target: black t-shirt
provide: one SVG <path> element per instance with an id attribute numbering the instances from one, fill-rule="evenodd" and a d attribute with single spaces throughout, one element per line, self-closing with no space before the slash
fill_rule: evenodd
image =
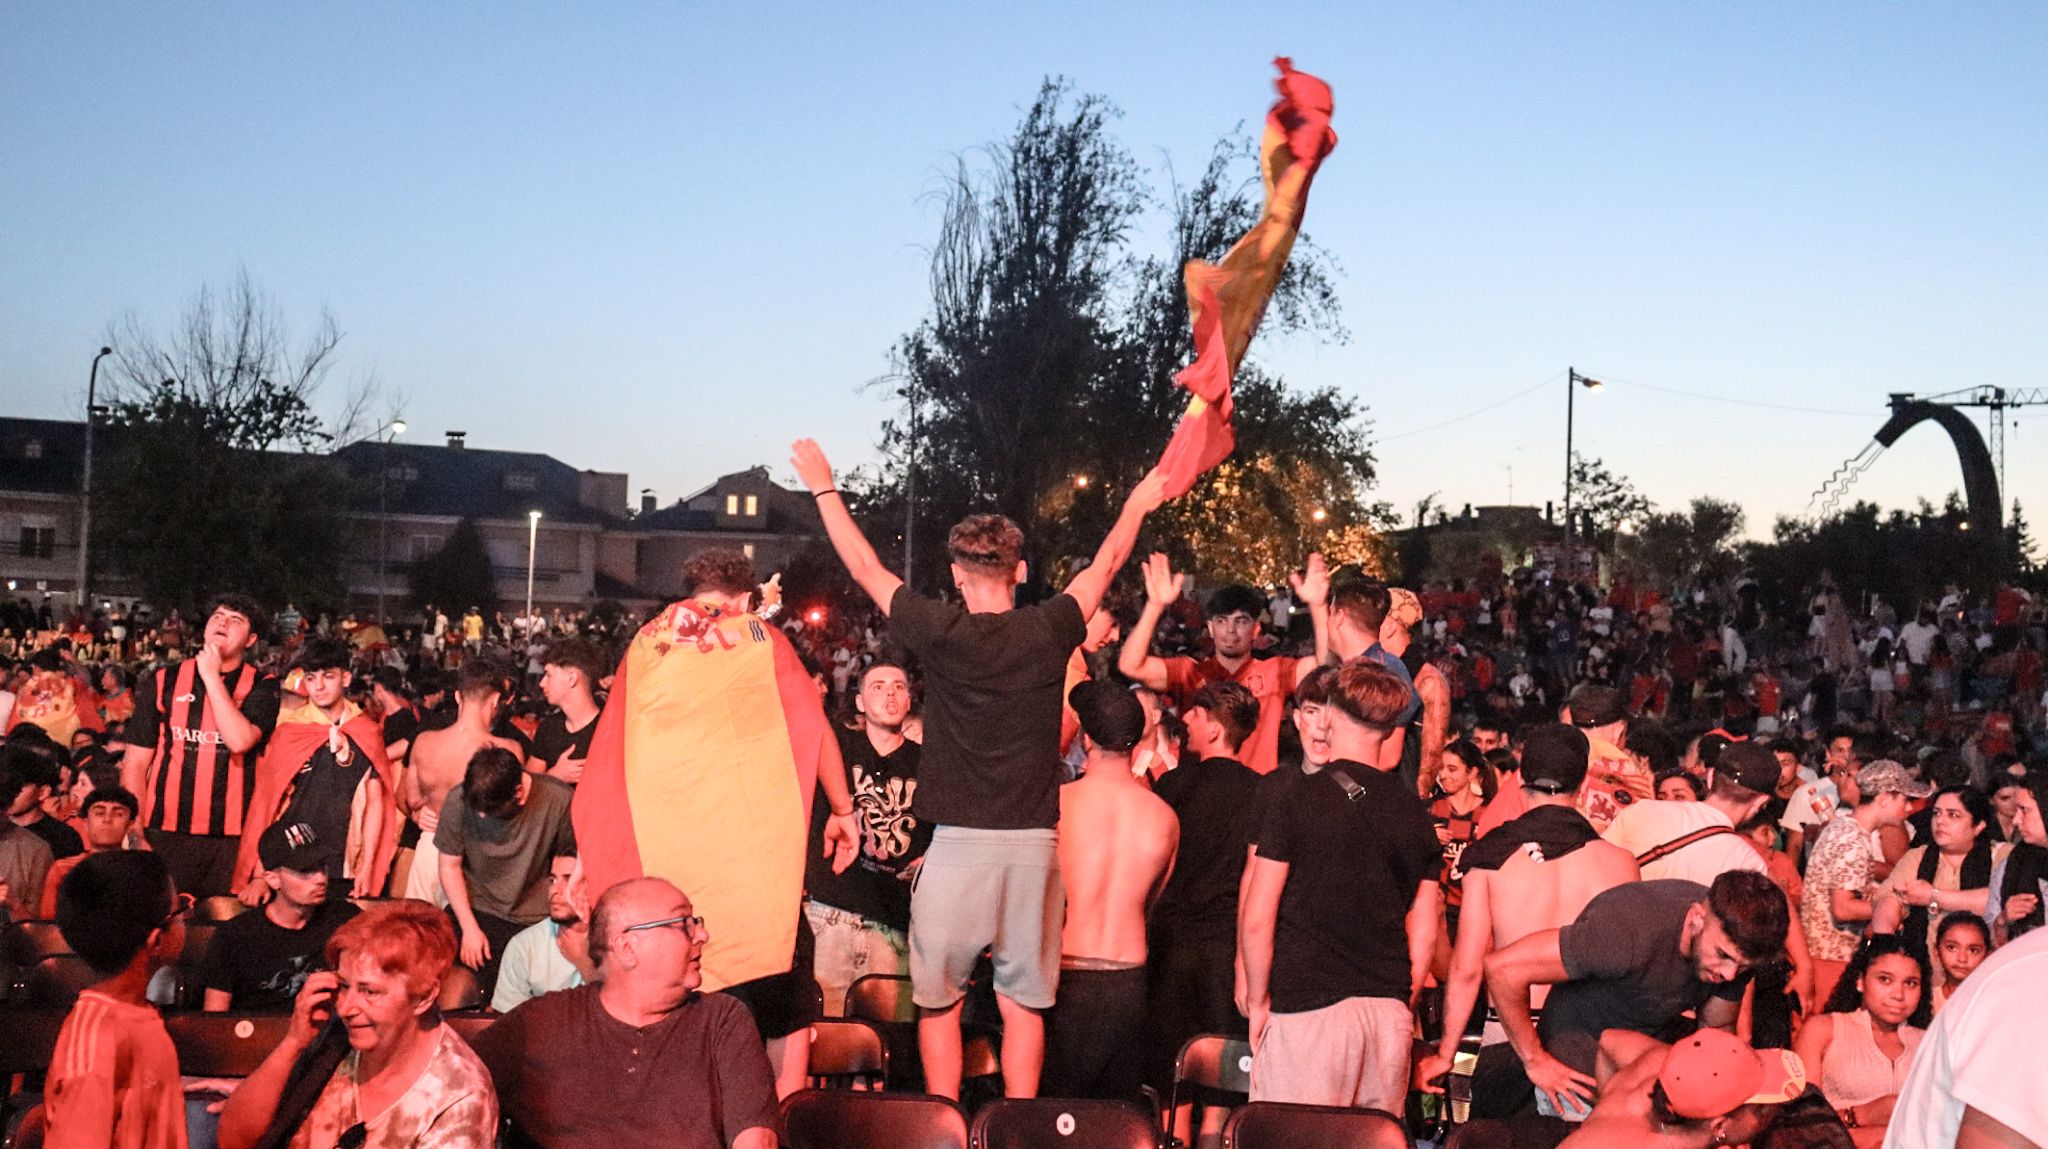
<path id="1" fill-rule="evenodd" d="M 1600 1034 L 1610 1028 L 1632 1030 L 1669 1042 L 1683 1037 L 1688 1027 L 1681 1015 L 1702 1005 L 1712 996 L 1738 1001 L 1748 980 L 1746 976 L 1716 987 L 1698 980 L 1692 960 L 1679 951 L 1687 911 L 1708 898 L 1708 888 L 1693 882 L 1669 879 L 1625 883 L 1593 898 L 1575 921 L 1559 930 L 1559 948 L 1569 980 L 1550 988 L 1538 1030 L 1548 1053 L 1581 1072 L 1594 1073 Z"/>
<path id="2" fill-rule="evenodd" d="M 1058 786 L 1062 772 L 1059 738 L 1066 661 L 1085 636 L 1085 624 L 1076 601 L 1064 592 L 1035 605 L 1000 613 L 969 613 L 961 607 L 920 596 L 903 587 L 895 594 L 890 607 L 890 636 L 921 659 L 926 679 L 925 739 L 915 811 L 926 823 L 994 830 L 1052 828 L 1059 822 Z"/>
<path id="3" fill-rule="evenodd" d="M 1220 757 L 1185 763 L 1158 778 L 1153 791 L 1173 809 L 1180 823 L 1180 846 L 1170 878 L 1150 916 L 1154 929 L 1178 937 L 1231 937 L 1235 930 L 1239 889 L 1248 847 L 1258 827 L 1262 777 L 1234 759 Z"/>
<path id="4" fill-rule="evenodd" d="M 85 853 L 85 845 L 79 834 L 72 826 L 46 815 L 22 827 L 41 838 L 51 847 L 53 861 Z"/>
<path id="5" fill-rule="evenodd" d="M 911 811 L 917 789 L 921 747 L 907 739 L 889 756 L 879 755 L 865 732 L 840 731 L 839 740 L 855 810 L 862 827 L 861 853 L 843 874 L 833 874 L 830 859 L 822 856 L 823 832 L 830 810 L 822 791 L 814 797 L 806 867 L 806 890 L 813 900 L 901 930 L 909 929 L 910 884 L 899 876 L 928 849 L 933 827 Z"/>
<path id="6" fill-rule="evenodd" d="M 293 778 L 289 793 L 275 822 L 287 826 L 302 823 L 312 826 L 318 840 L 341 848 L 327 863 L 331 897 L 346 897 L 347 889 L 341 884 L 345 864 L 341 853 L 345 853 L 356 795 L 373 771 L 366 753 L 350 739 L 351 757 L 348 766 L 338 764 L 332 751 L 324 745 L 314 752 Z"/>
<path id="7" fill-rule="evenodd" d="M 1273 1012 L 1303 1013 L 1357 997 L 1407 998 L 1411 990 L 1405 918 L 1420 886 L 1437 879 L 1442 853 L 1425 806 L 1397 777 L 1354 762 L 1338 761 L 1315 774 L 1275 772 L 1287 780 L 1271 788 L 1258 833 L 1257 856 L 1290 864 L 1278 912 L 1270 986 Z M 1341 768 L 1361 791 L 1354 801 L 1335 774 Z"/>
<path id="8" fill-rule="evenodd" d="M 202 975 L 204 988 L 230 992 L 233 1010 L 288 1012 L 307 975 L 324 964 L 324 949 L 333 932 L 360 912 L 348 901 L 328 901 L 316 909 L 304 927 L 293 931 L 277 925 L 260 909 L 244 913 L 217 927 Z"/>
<path id="9" fill-rule="evenodd" d="M 565 757 L 579 760 L 587 758 L 599 720 L 595 715 L 579 731 L 569 732 L 566 718 L 559 709 L 550 711 L 542 718 L 529 747 L 529 757 L 543 761 L 546 767 L 553 767 Z"/>
<path id="10" fill-rule="evenodd" d="M 391 712 L 384 717 L 381 728 L 382 736 L 387 746 L 402 742 L 409 743 L 421 729 L 421 722 L 416 712 L 409 708 L 401 708 Z"/>

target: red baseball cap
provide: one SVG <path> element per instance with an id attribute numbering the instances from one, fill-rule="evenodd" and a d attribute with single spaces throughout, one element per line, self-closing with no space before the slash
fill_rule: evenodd
<path id="1" fill-rule="evenodd" d="M 1723 1116 L 1746 1104 L 1788 1103 L 1807 1088 L 1807 1072 L 1799 1057 L 1787 1049 L 1755 1050 L 1729 1032 L 1705 1028 L 1672 1046 L 1658 1079 L 1675 1116 L 1696 1120 Z"/>

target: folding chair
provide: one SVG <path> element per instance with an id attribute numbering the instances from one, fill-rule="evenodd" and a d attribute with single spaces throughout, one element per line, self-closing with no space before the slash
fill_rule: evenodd
<path id="1" fill-rule="evenodd" d="M 233 919 L 251 908 L 232 895 L 216 895 L 197 900 L 189 922 L 205 922 L 220 923 Z"/>
<path id="2" fill-rule="evenodd" d="M 1412 1144 L 1400 1119 L 1380 1110 L 1300 1105 L 1271 1102 L 1250 1102 L 1236 1110 L 1223 1128 L 1223 1149 L 1411 1149 Z"/>
<path id="3" fill-rule="evenodd" d="M 178 1053 L 180 1070 L 185 1076 L 243 1078 L 252 1075 L 274 1048 L 282 1044 L 292 1020 L 290 1014 L 209 1013 L 184 1012 L 165 1015 L 165 1024 Z"/>
<path id="4" fill-rule="evenodd" d="M 62 936 L 56 922 L 48 920 L 25 920 L 17 923 L 22 933 L 34 946 L 39 957 L 45 957 L 73 953 L 71 946 Z"/>
<path id="5" fill-rule="evenodd" d="M 969 1149 L 966 1114 L 950 1100 L 923 1094 L 807 1089 L 792 1094 L 781 1104 L 784 1149 Z"/>
<path id="6" fill-rule="evenodd" d="M 453 965 L 443 982 L 437 1005 L 445 1012 L 482 1009 L 488 1006 L 475 972 L 466 966 L 459 963 Z"/>
<path id="7" fill-rule="evenodd" d="M 99 977 L 82 958 L 69 954 L 60 954 L 43 958 L 27 971 L 22 1001 L 27 1007 L 68 1008 L 82 991 L 98 981 Z"/>
<path id="8" fill-rule="evenodd" d="M 1038 1099 L 1007 1099 L 990 1102 L 979 1111 L 970 1130 L 971 1149 L 1159 1149 L 1159 1132 L 1150 1113 L 1124 1102 L 1042 1098 Z"/>
<path id="9" fill-rule="evenodd" d="M 815 1087 L 880 1089 L 887 1079 L 889 1060 L 888 1050 L 881 1031 L 872 1023 L 847 1019 L 827 1020 L 816 1021 L 810 1028 L 809 1082 Z"/>
<path id="10" fill-rule="evenodd" d="M 844 1017 L 877 1022 L 915 1023 L 919 1018 L 912 996 L 911 979 L 900 975 L 869 974 L 856 979 L 848 989 L 843 1010 Z"/>
<path id="11" fill-rule="evenodd" d="M 1248 1100 L 1250 1072 L 1253 1054 L 1248 1042 L 1216 1034 L 1201 1034 L 1189 1039 L 1176 1056 L 1170 1092 L 1162 1114 L 1162 1129 L 1170 1135 L 1172 1123 L 1180 1105 L 1234 1106 Z"/>

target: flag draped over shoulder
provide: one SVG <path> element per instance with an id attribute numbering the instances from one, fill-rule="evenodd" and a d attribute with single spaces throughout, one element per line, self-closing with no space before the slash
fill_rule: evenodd
<path id="1" fill-rule="evenodd" d="M 1219 265 L 1190 260 L 1183 273 L 1197 359 L 1177 374 L 1176 381 L 1193 395 L 1160 460 L 1169 499 L 1186 493 L 1201 475 L 1221 462 L 1233 448 L 1231 383 L 1288 258 L 1304 213 L 1310 185 L 1321 160 L 1333 150 L 1338 139 L 1330 127 L 1332 96 L 1328 85 L 1314 76 L 1294 70 L 1288 57 L 1278 58 L 1280 98 L 1268 112 L 1260 147 L 1260 165 L 1266 205 L 1261 220 L 1234 245 Z"/>
<path id="2" fill-rule="evenodd" d="M 756 615 L 696 600 L 672 604 L 637 633 L 621 662 L 592 742 L 572 808 L 579 852 L 592 900 L 620 881 L 642 876 L 664 877 L 686 893 L 711 933 L 701 962 L 706 992 L 790 970 L 801 904 L 811 798 L 819 769 L 838 762 L 838 745 L 815 685 L 785 635 Z"/>
<path id="3" fill-rule="evenodd" d="M 262 870 L 257 849 L 260 837 L 284 810 L 295 778 L 308 761 L 326 746 L 332 721 L 309 701 L 291 699 L 289 695 L 256 768 L 254 787 L 231 881 L 237 891 Z M 366 838 L 368 812 L 360 789 L 352 808 L 344 854 L 350 876 L 369 873 L 376 890 L 383 890 L 396 850 L 398 824 L 396 771 L 388 759 L 379 723 L 355 704 L 349 703 L 341 730 L 376 773 L 382 784 L 383 815 L 375 842 Z"/>

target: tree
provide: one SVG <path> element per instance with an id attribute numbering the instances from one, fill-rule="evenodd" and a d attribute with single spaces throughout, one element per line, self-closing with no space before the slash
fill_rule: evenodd
<path id="1" fill-rule="evenodd" d="M 431 554 L 414 561 L 406 570 L 412 604 L 417 608 L 433 605 L 452 615 L 458 615 L 471 606 L 477 607 L 487 616 L 498 607 L 494 567 L 480 531 L 472 519 L 465 518 L 459 521 L 443 545 Z"/>
<path id="2" fill-rule="evenodd" d="M 933 260 L 931 313 L 896 347 L 897 372 L 888 378 L 916 412 L 882 425 L 883 466 L 849 484 L 876 542 L 901 541 L 905 467 L 915 449 L 919 538 L 935 541 L 955 519 L 974 510 L 999 510 L 1024 527 L 1035 571 L 1092 550 L 1114 517 L 1122 497 L 1155 461 L 1187 399 L 1171 377 L 1192 355 L 1181 271 L 1187 259 L 1218 259 L 1259 217 L 1263 201 L 1244 143 L 1220 143 L 1194 186 L 1170 192 L 1174 235 L 1164 254 L 1134 254 L 1134 228 L 1154 201 L 1137 164 L 1108 131 L 1115 110 L 1099 96 L 1074 97 L 1063 82 L 1047 81 L 1011 136 L 989 147 L 979 169 L 962 161 L 949 185 Z M 1153 536 L 1205 576 L 1272 580 L 1301 559 L 1293 550 L 1335 539 L 1364 557 L 1373 554 L 1374 509 L 1363 501 L 1373 470 L 1357 403 L 1329 389 L 1300 393 L 1249 361 L 1235 379 L 1236 468 L 1220 468 L 1155 516 Z M 1330 261 L 1303 237 L 1269 307 L 1266 330 L 1342 338 Z M 925 578 L 936 572 L 943 555 L 930 546 L 915 558 Z M 1277 545 L 1252 546 L 1253 522 Z"/>
<path id="3" fill-rule="evenodd" d="M 1627 479 L 1609 472 L 1600 459 L 1585 457 L 1574 452 L 1572 459 L 1573 513 L 1582 524 L 1589 524 L 1585 534 L 1586 540 L 1603 549 L 1613 548 L 1617 534 L 1642 523 L 1655 508 L 1650 500 L 1638 493 Z"/>
<path id="4" fill-rule="evenodd" d="M 1687 512 L 1653 512 L 1645 518 L 1636 534 L 1626 540 L 1625 553 L 1652 587 L 1674 588 L 1697 579 L 1723 579 L 1735 573 L 1741 559 L 1734 546 L 1744 526 L 1745 515 L 1737 504 L 1709 497 L 1694 498 Z"/>
<path id="5" fill-rule="evenodd" d="M 361 414 L 370 392 L 359 390 L 339 426 L 331 427 L 315 412 L 314 399 L 330 369 L 341 333 L 330 315 L 295 348 L 280 313 L 243 272 L 223 293 L 202 287 L 175 332 L 160 339 L 131 314 L 110 328 L 109 464 L 93 493 L 99 528 L 94 537 L 108 564 L 136 579 L 158 608 L 197 608 L 209 594 L 233 588 L 267 603 L 334 601 L 341 596 L 345 530 L 340 516 L 352 493 L 341 471 L 311 450 L 328 444 Z"/>
<path id="6" fill-rule="evenodd" d="M 2010 573 L 2000 540 L 1968 530 L 1969 515 L 1958 494 L 1952 492 L 1938 510 L 1923 499 L 1915 511 L 1896 509 L 1885 513 L 1872 503 L 1860 502 L 1820 522 L 1779 518 L 1772 541 L 1747 547 L 1744 559 L 1756 575 L 1766 603 L 1781 613 L 1802 612 L 1807 593 L 1825 577 L 1853 604 L 1867 594 L 1879 594 L 1900 609 L 1937 596 L 1948 583 L 1983 592 Z"/>

